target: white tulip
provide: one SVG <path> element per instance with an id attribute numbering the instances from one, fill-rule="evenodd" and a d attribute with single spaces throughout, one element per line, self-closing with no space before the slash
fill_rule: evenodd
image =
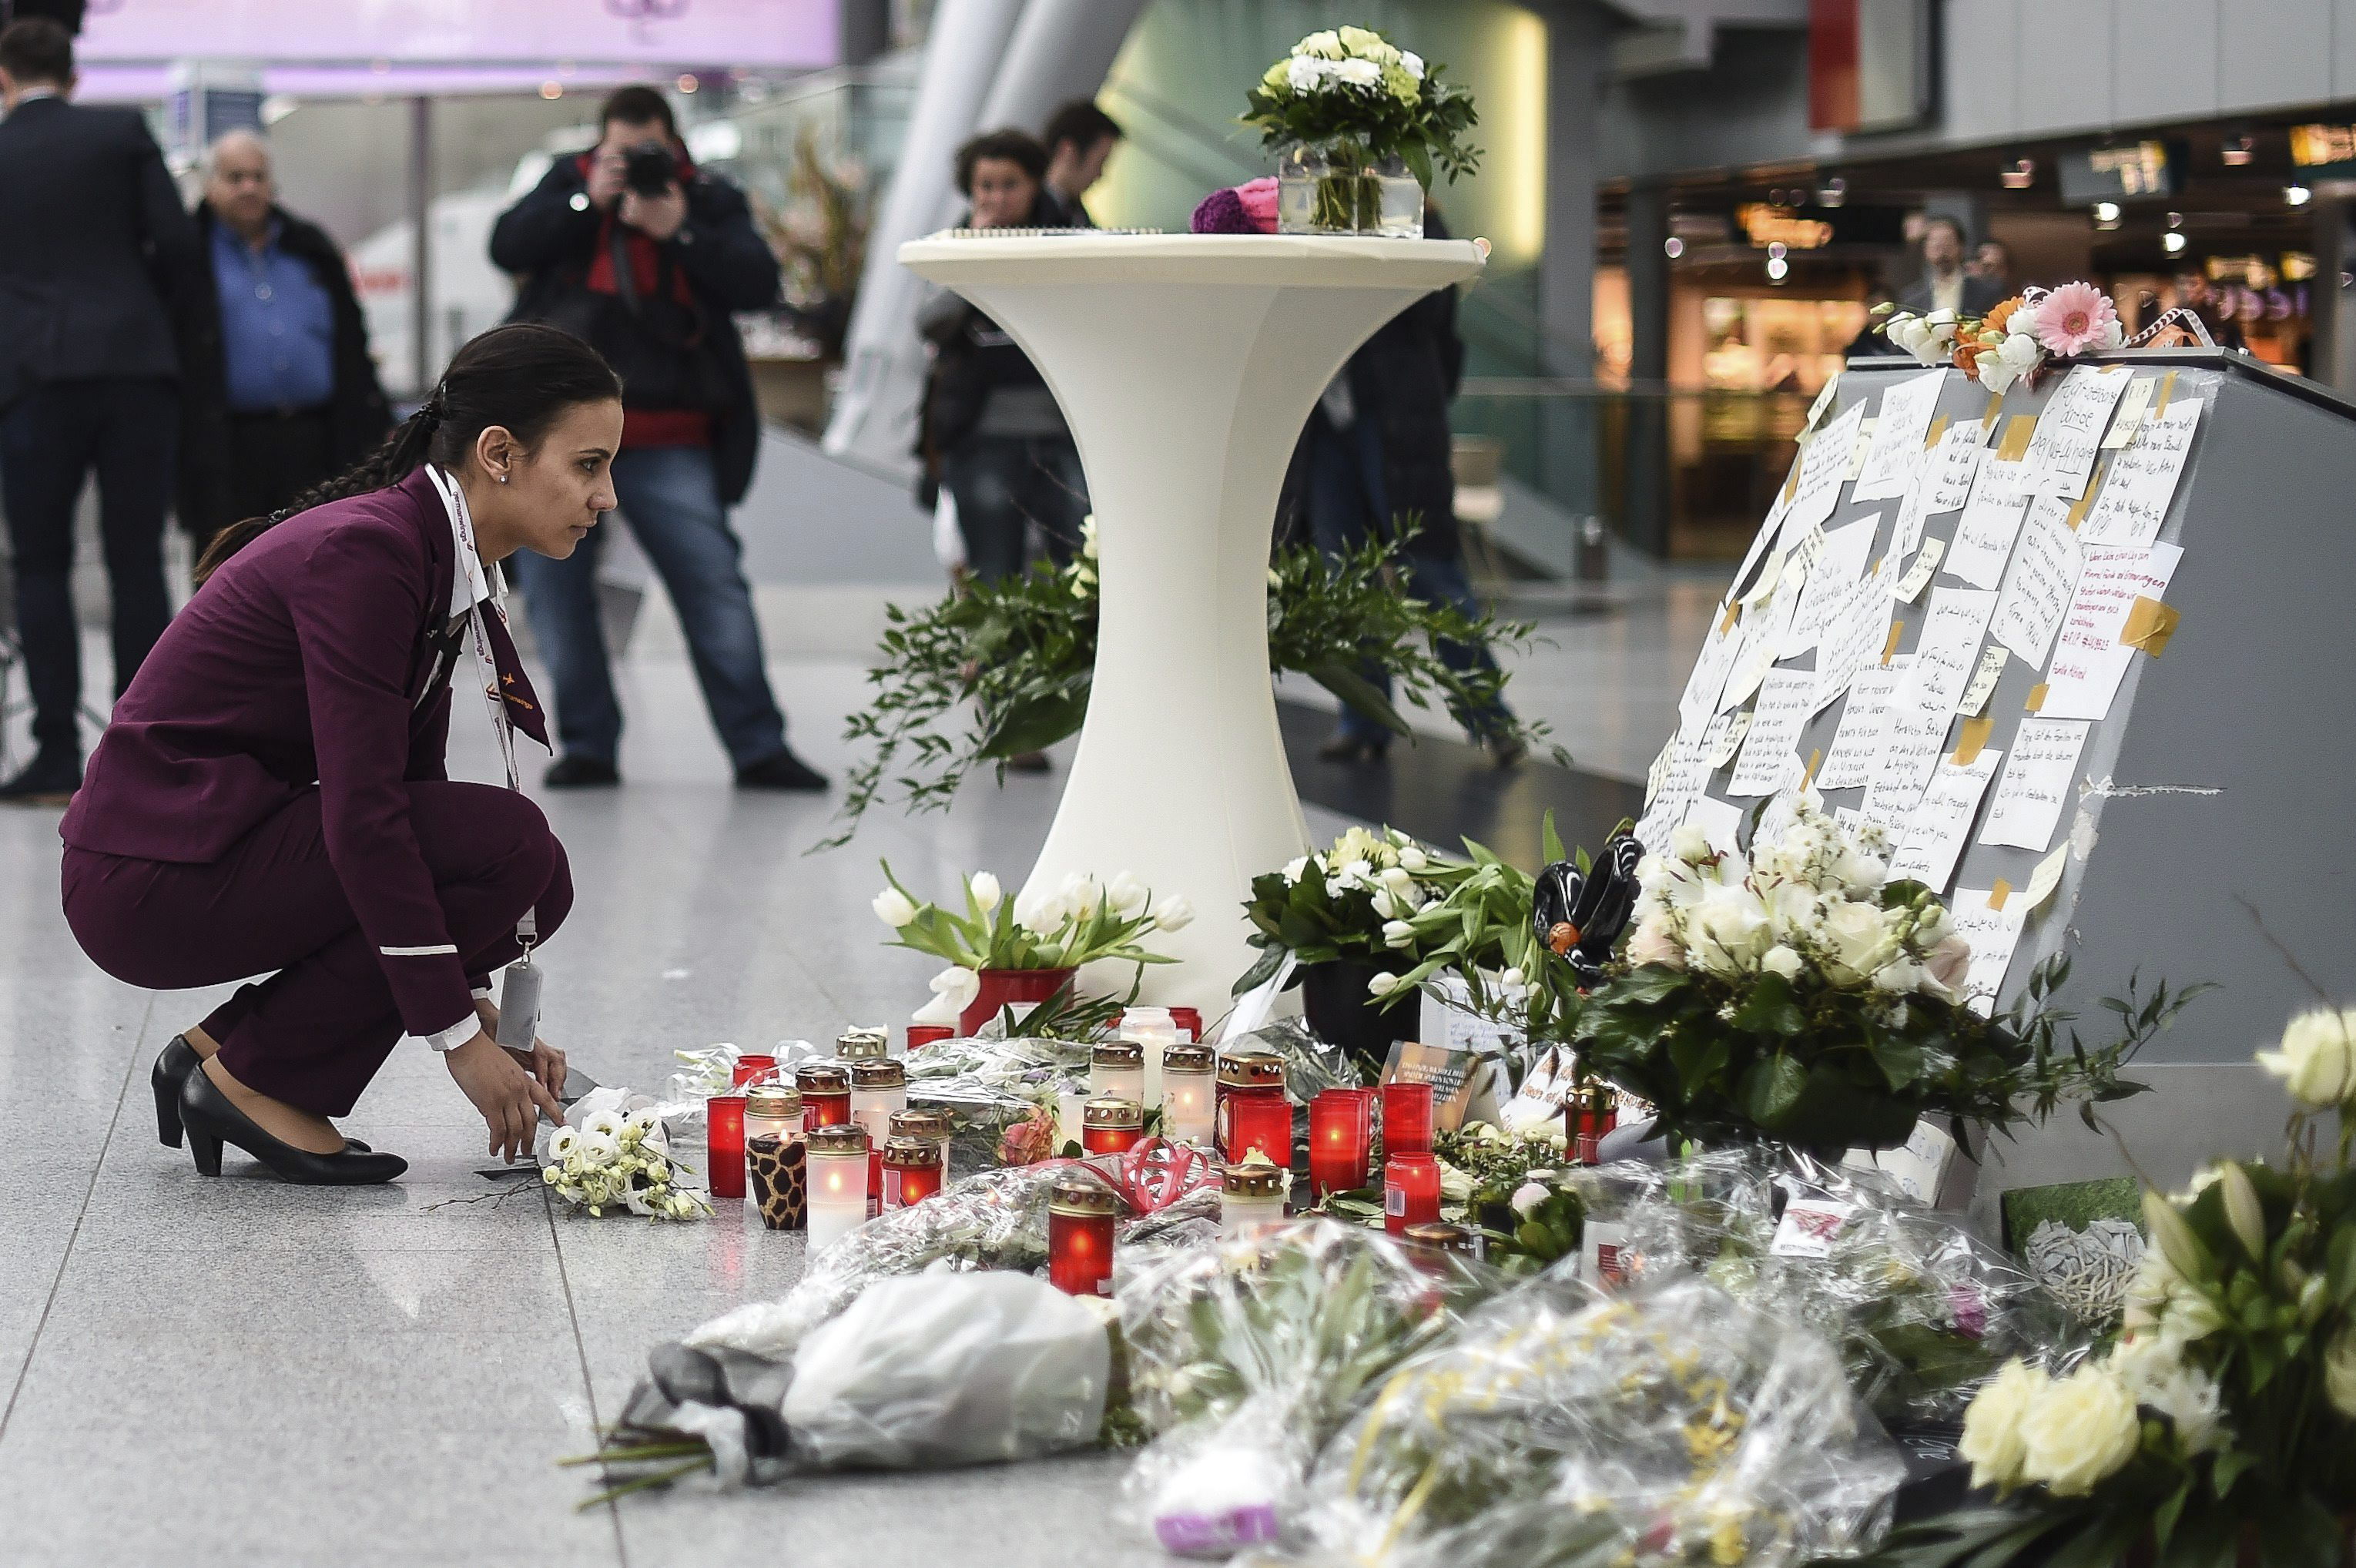
<path id="1" fill-rule="evenodd" d="M 1151 891 L 1129 871 L 1125 869 L 1116 875 L 1106 890 L 1105 897 L 1110 907 L 1123 916 L 1132 915 L 1146 904 Z"/>
<path id="2" fill-rule="evenodd" d="M 1504 989 L 1510 990 L 1520 988 L 1526 985 L 1526 977 L 1523 971 L 1517 967 L 1507 967 L 1498 977 L 1499 986 Z"/>
<path id="3" fill-rule="evenodd" d="M 1395 866 L 1381 872 L 1377 880 L 1387 888 L 1396 894 L 1404 894 L 1414 887 L 1414 878 L 1411 871 L 1403 866 Z"/>
<path id="4" fill-rule="evenodd" d="M 1369 994 L 1376 997 L 1387 997 L 1399 988 L 1402 983 L 1400 976 L 1387 972 L 1378 972 L 1369 978 L 1367 987 Z"/>
<path id="5" fill-rule="evenodd" d="M 1183 929 L 1194 920 L 1194 912 L 1189 900 L 1183 895 L 1174 895 L 1162 901 L 1155 918 L 1155 923 L 1160 931 L 1175 932 Z"/>
<path id="6" fill-rule="evenodd" d="M 970 880 L 970 890 L 977 904 L 985 914 L 993 913 L 1002 901 L 1003 895 L 1001 881 L 991 873 L 986 870 L 975 874 Z"/>
<path id="7" fill-rule="evenodd" d="M 1398 949 L 1403 949 L 1411 946 L 1416 939 L 1416 929 L 1405 920 L 1393 919 L 1386 922 L 1382 928 L 1382 937 L 1387 946 Z"/>
<path id="8" fill-rule="evenodd" d="M 1411 844 L 1399 848 L 1399 866 L 1411 873 L 1421 873 L 1429 869 L 1430 862 L 1424 851 Z"/>
<path id="9" fill-rule="evenodd" d="M 2283 1082 L 2290 1095 L 2316 1110 L 2356 1103 L 2356 1009 L 2319 1008 L 2295 1018 L 2286 1028 L 2276 1051 L 2259 1051 L 2254 1058 L 2261 1068 Z"/>
<path id="10" fill-rule="evenodd" d="M 913 901 L 895 888 L 887 887 L 874 898 L 871 907 L 884 923 L 895 929 L 904 928 L 916 918 L 918 910 Z"/>
<path id="11" fill-rule="evenodd" d="M 1388 889 L 1378 888 L 1373 892 L 1371 901 L 1375 912 L 1380 917 L 1387 921 L 1398 920 L 1414 912 Z"/>
<path id="12" fill-rule="evenodd" d="M 910 1014 L 910 1022 L 917 1025 L 958 1028 L 963 1008 L 946 996 L 937 996 Z"/>
<path id="13" fill-rule="evenodd" d="M 1104 900 L 1105 889 L 1091 877 L 1076 872 L 1066 875 L 1058 890 L 1064 907 L 1083 919 L 1093 916 Z"/>

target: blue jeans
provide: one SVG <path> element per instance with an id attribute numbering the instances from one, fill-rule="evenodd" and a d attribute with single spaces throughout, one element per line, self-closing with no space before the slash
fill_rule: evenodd
<path id="1" fill-rule="evenodd" d="M 1371 534 L 1390 532 L 1379 433 L 1364 416 L 1338 432 L 1322 414 L 1312 415 L 1308 431 L 1306 507 L 1312 534 L 1319 547 L 1332 556 L 1360 546 Z M 1410 542 L 1400 560 L 1407 589 L 1419 600 L 1454 606 L 1470 618 L 1477 619 L 1483 611 L 1472 591 L 1460 549 L 1444 554 L 1423 553 L 1421 538 Z M 1394 732 L 1377 720 L 1344 704 L 1340 712 L 1339 733 L 1346 739 L 1387 746 Z M 1444 666 L 1460 672 L 1497 667 L 1486 645 L 1441 641 L 1435 649 Z M 1494 706 L 1454 714 L 1476 742 L 1500 733 L 1512 716 L 1501 700 Z M 1392 690 L 1389 674 L 1369 661 L 1359 672 L 1387 698 Z"/>
<path id="2" fill-rule="evenodd" d="M 786 751 L 785 721 L 769 688 L 751 591 L 741 566 L 742 548 L 718 499 L 712 454 L 705 448 L 640 448 L 618 453 L 611 468 L 621 513 L 658 572 L 676 609 L 715 730 L 736 768 L 742 769 Z M 562 752 L 611 763 L 616 758 L 623 720 L 613 686 L 596 588 L 596 562 L 602 548 L 602 526 L 564 561 L 519 552 L 514 560 L 535 634 L 554 677 L 554 703 Z"/>
<path id="3" fill-rule="evenodd" d="M 973 434 L 945 454 L 943 479 L 954 496 L 969 571 L 983 582 L 1018 575 L 1026 569 L 1028 525 L 1038 523 L 1048 556 L 1059 565 L 1068 564 L 1081 543 L 1081 525 L 1089 509 L 1085 479 L 1074 443 L 1069 437 L 1023 437 Z"/>

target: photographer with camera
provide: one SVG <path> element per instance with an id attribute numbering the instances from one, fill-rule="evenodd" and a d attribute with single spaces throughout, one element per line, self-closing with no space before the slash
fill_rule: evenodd
<path id="1" fill-rule="evenodd" d="M 622 377 L 624 424 L 611 475 L 621 512 L 671 595 L 713 723 L 744 788 L 819 791 L 828 782 L 787 749 L 784 720 L 768 684 L 754 602 L 726 513 L 747 491 L 760 439 L 757 406 L 732 312 L 766 307 L 778 296 L 778 268 L 738 188 L 695 168 L 680 140 L 669 105 L 655 89 L 633 85 L 615 91 L 602 107 L 600 142 L 584 154 L 558 160 L 537 187 L 500 217 L 489 240 L 492 261 L 521 278 L 514 319 L 553 325 L 594 345 Z M 621 723 L 596 593 L 596 533 L 568 560 L 531 558 L 519 575 L 538 638 L 552 667 L 561 754 L 542 780 L 550 787 L 616 784 Z"/>

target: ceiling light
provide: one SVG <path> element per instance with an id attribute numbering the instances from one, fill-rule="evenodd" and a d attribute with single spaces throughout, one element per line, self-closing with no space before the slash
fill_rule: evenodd
<path id="1" fill-rule="evenodd" d="M 2121 208 L 2115 202 L 2101 201 L 2093 206 L 2093 217 L 2097 223 L 2108 225 L 2117 223 L 2121 216 Z"/>
<path id="2" fill-rule="evenodd" d="M 1790 269 L 1788 261 L 1781 257 L 1771 257 L 1766 263 L 1766 275 L 1771 283 L 1783 283 L 1788 276 Z"/>
<path id="3" fill-rule="evenodd" d="M 2171 211 L 2166 214 L 2167 227 L 2172 229 L 2181 228 L 2185 220 L 2182 212 Z"/>
<path id="4" fill-rule="evenodd" d="M 1847 187 L 1846 178 L 1835 176 L 1817 189 L 1816 197 L 1818 204 L 1829 208 L 1838 208 L 1844 203 Z"/>
<path id="5" fill-rule="evenodd" d="M 2187 238 L 2182 232 L 2171 229 L 2162 236 L 2163 249 L 2170 255 L 2179 254 L 2186 249 Z"/>
<path id="6" fill-rule="evenodd" d="M 2252 162 L 2254 153 L 2254 137 L 2247 134 L 2224 138 L 2221 151 L 2222 162 L 2228 166 L 2244 166 Z"/>
<path id="7" fill-rule="evenodd" d="M 698 91 L 700 84 L 698 78 L 693 73 L 681 73 L 676 80 L 675 86 L 680 94 L 691 94 Z"/>
<path id="8" fill-rule="evenodd" d="M 1685 242 L 1679 237 L 1672 236 L 1664 240 L 1663 247 L 1665 255 L 1672 260 L 1679 258 L 1685 251 Z"/>
<path id="9" fill-rule="evenodd" d="M 553 101 L 562 98 L 564 90 L 562 83 L 553 80 L 542 81 L 539 90 L 540 95 L 543 100 Z"/>
<path id="10" fill-rule="evenodd" d="M 2297 208 L 2306 205 L 2311 198 L 2312 193 L 2309 187 L 2298 185 L 2292 185 L 2285 188 L 2284 197 L 2287 205 Z"/>
<path id="11" fill-rule="evenodd" d="M 1783 260 L 1787 254 L 1787 247 L 1782 241 L 1771 241 L 1767 247 L 1767 251 L 1771 259 Z"/>
<path id="12" fill-rule="evenodd" d="M 2035 165 L 2034 159 L 2021 158 L 2010 166 L 2000 171 L 2000 182 L 2005 189 L 2025 189 L 2030 187 L 2034 181 Z"/>

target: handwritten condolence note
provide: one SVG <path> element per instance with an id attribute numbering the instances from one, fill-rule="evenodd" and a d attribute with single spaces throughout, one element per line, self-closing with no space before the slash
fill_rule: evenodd
<path id="1" fill-rule="evenodd" d="M 1851 487 L 1850 499 L 1857 501 L 1895 499 L 1905 494 L 1925 460 L 1924 443 L 1947 373 L 1944 368 L 1928 371 L 1888 386 L 1881 394 L 1880 412 L 1861 469 Z"/>
<path id="2" fill-rule="evenodd" d="M 2080 530 L 2082 541 L 2090 545 L 2147 545 L 2158 538 L 2178 485 L 2203 406 L 2198 399 L 2188 397 L 2175 400 L 2162 415 L 2144 421 L 2136 438 L 2110 460 L 2106 476 Z"/>
<path id="3" fill-rule="evenodd" d="M 2138 598 L 2161 601 L 2182 552 L 2179 547 L 2158 542 L 2147 547 L 2092 547 L 2084 549 L 2085 561 L 2059 632 L 2044 699 L 2038 711 L 2044 718 L 2104 720 L 2136 647 L 2121 641 Z"/>
<path id="4" fill-rule="evenodd" d="M 2021 722 L 1979 841 L 2040 851 L 2047 849 L 2072 793 L 2078 762 L 2091 727 L 2090 722 L 2029 717 Z"/>
<path id="5" fill-rule="evenodd" d="M 2084 495 L 2091 470 L 2113 411 L 2134 375 L 2128 368 L 2081 365 L 2072 368 L 2038 419 L 2034 435 L 2024 460 L 2029 477 L 2025 487 L 2034 493 L 2077 500 Z"/>

